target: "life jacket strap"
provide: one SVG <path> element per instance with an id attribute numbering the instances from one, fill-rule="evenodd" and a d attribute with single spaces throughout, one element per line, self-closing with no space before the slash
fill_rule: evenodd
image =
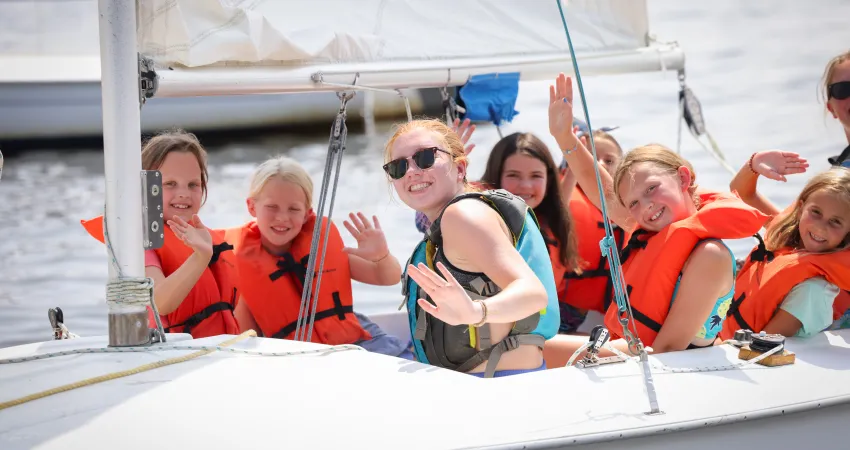
<path id="1" fill-rule="evenodd" d="M 334 307 L 325 310 L 319 311 L 315 314 L 315 322 L 334 317 L 341 321 L 346 320 L 346 314 L 353 314 L 353 305 L 343 305 L 338 292 L 333 292 L 332 296 Z M 283 327 L 271 336 L 273 338 L 284 339 L 295 331 L 298 325 L 298 320 L 295 320 Z"/>
<path id="2" fill-rule="evenodd" d="M 179 327 L 183 327 L 182 332 L 190 334 L 192 329 L 216 313 L 224 311 L 233 311 L 233 305 L 234 304 L 222 301 L 222 302 L 213 303 L 197 313 L 191 316 L 181 323 L 166 327 L 165 330 L 167 332 Z M 234 287 L 234 297 L 236 292 Z"/>
<path id="3" fill-rule="evenodd" d="M 523 345 L 534 345 L 542 350 L 545 343 L 545 337 L 535 334 L 518 334 L 508 336 L 497 344 L 481 351 L 459 366 L 456 370 L 465 373 L 473 369 L 485 361 L 487 361 L 484 374 L 484 378 L 491 378 L 495 375 L 496 368 L 500 359 L 503 354 L 516 349 Z"/>
<path id="4" fill-rule="evenodd" d="M 740 307 L 746 298 L 746 293 L 742 293 L 737 299 L 733 299 L 731 303 L 728 311 L 726 317 L 732 316 L 736 321 L 739 328 L 744 329 L 748 329 L 754 332 L 760 331 L 762 330 L 755 330 L 751 325 L 747 323 L 740 311 Z"/>
<path id="5" fill-rule="evenodd" d="M 225 251 L 230 251 L 234 249 L 234 246 L 226 242 L 222 242 L 222 243 L 212 246 L 212 251 L 213 249 L 212 255 L 208 264 L 208 267 L 210 267 L 216 263 L 220 257 L 221 253 Z"/>
<path id="6" fill-rule="evenodd" d="M 300 261 L 295 260 L 295 259 L 291 253 L 284 253 L 276 263 L 277 268 L 279 269 L 269 274 L 270 281 L 275 281 L 288 273 L 292 273 L 296 282 L 299 284 L 299 290 L 303 291 L 306 274 L 306 268 L 308 261 L 309 255 L 307 255 Z"/>
<path id="7" fill-rule="evenodd" d="M 759 241 L 757 248 L 753 250 L 750 256 L 750 262 L 771 262 L 775 256 L 773 252 L 767 250 L 765 243 L 760 234 L 756 233 L 753 237 L 754 237 Z"/>

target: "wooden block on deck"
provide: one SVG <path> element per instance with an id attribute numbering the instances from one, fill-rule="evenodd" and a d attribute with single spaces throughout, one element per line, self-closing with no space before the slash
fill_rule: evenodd
<path id="1" fill-rule="evenodd" d="M 772 355 L 756 363 L 766 366 L 772 367 L 793 364 L 795 361 L 795 355 L 793 352 L 783 349 L 780 353 Z M 745 346 L 740 348 L 738 357 L 743 360 L 750 360 L 762 354 L 761 352 L 752 351 L 749 346 Z"/>

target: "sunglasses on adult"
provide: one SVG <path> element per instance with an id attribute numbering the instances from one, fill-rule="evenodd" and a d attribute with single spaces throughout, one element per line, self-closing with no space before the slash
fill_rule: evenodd
<path id="1" fill-rule="evenodd" d="M 828 98 L 834 98 L 838 100 L 844 100 L 850 97 L 850 81 L 843 81 L 835 83 L 829 85 L 827 90 L 828 94 Z"/>
<path id="2" fill-rule="evenodd" d="M 410 158 L 399 158 L 391 161 L 382 166 L 384 170 L 391 179 L 398 180 L 405 176 L 410 166 L 408 161 L 412 160 L 416 167 L 422 170 L 430 169 L 435 164 L 437 151 L 450 155 L 451 153 L 437 147 L 429 147 L 417 151 Z"/>

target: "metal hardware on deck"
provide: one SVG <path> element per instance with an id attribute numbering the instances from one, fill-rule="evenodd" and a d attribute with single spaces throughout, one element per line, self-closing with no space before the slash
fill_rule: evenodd
<path id="1" fill-rule="evenodd" d="M 4 163 L 4 160 L 3 155 L 1 150 L 0 152 L 0 178 L 2 178 L 2 171 Z"/>
<path id="2" fill-rule="evenodd" d="M 140 107 L 145 104 L 147 99 L 152 98 L 155 94 L 158 88 L 158 77 L 155 70 L 153 60 L 138 53 L 139 66 L 140 96 Z"/>
<path id="3" fill-rule="evenodd" d="M 78 338 L 76 334 L 70 332 L 68 328 L 64 324 L 64 315 L 62 310 L 58 307 L 48 309 L 48 317 L 53 330 L 54 340 L 60 340 Z"/>
<path id="4" fill-rule="evenodd" d="M 626 361 L 626 358 L 618 355 L 610 357 L 599 358 L 598 354 L 601 349 L 608 341 L 610 337 L 609 331 L 603 325 L 598 325 L 591 330 L 589 341 L 587 348 L 588 352 L 584 358 L 575 365 L 581 368 L 588 368 L 606 364 L 617 363 Z"/>
<path id="5" fill-rule="evenodd" d="M 145 249 L 157 249 L 162 247 L 164 243 L 164 224 L 163 203 L 161 173 L 157 170 L 143 170 L 141 173 L 142 191 L 143 245 Z"/>

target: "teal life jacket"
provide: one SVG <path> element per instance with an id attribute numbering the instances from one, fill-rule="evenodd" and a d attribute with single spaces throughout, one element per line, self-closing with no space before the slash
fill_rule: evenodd
<path id="1" fill-rule="evenodd" d="M 453 199 L 448 205 L 469 197 L 485 202 L 499 213 L 510 231 L 515 247 L 546 289 L 548 300 L 546 308 L 516 322 L 507 337 L 499 342 L 491 343 L 489 323 L 478 328 L 468 325 L 451 326 L 422 311 L 417 302 L 418 298 L 430 299 L 407 274 L 407 265 L 423 263 L 439 274 L 435 267 L 437 261 L 442 262 L 473 300 L 492 297 L 502 290 L 483 273 L 470 273 L 456 268 L 448 262 L 441 248 L 442 238 L 440 227 L 442 215 L 434 221 L 422 240 L 417 246 L 405 267 L 402 279 L 403 306 L 407 306 L 408 316 L 416 359 L 420 362 L 467 373 L 487 360 L 485 377 L 492 377 L 501 355 L 525 344 L 536 345 L 542 349 L 545 341 L 557 333 L 560 322 L 557 293 L 550 257 L 538 223 L 532 209 L 519 197 L 501 189 L 463 194 Z M 433 259 L 429 258 L 429 247 L 433 254 Z M 481 350 L 476 349 L 477 339 Z"/>

